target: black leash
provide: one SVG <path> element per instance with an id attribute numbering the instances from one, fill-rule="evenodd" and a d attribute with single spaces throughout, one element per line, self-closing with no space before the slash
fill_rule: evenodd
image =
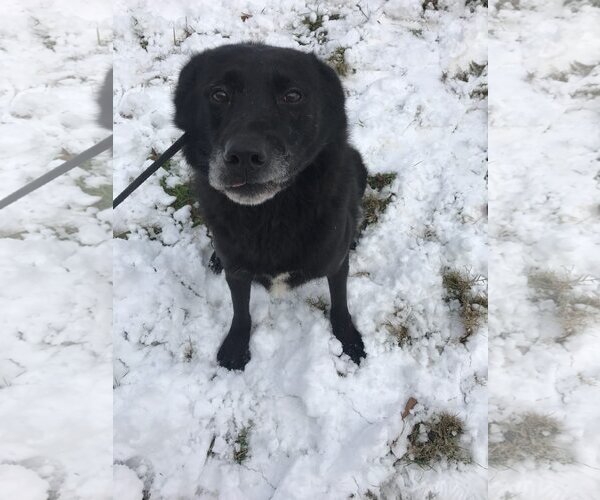
<path id="1" fill-rule="evenodd" d="M 121 192 L 113 201 L 113 209 L 117 207 L 120 204 L 130 195 L 146 180 L 154 173 L 168 160 L 176 154 L 182 147 L 188 135 L 184 133 L 176 142 L 172 145 L 151 165 Z"/>
<path id="2" fill-rule="evenodd" d="M 0 209 L 4 208 L 63 174 L 75 167 L 94 157 L 104 151 L 112 147 L 112 142 L 113 136 L 111 135 L 95 145 L 36 179 L 6 197 L 0 201 Z"/>
<path id="3" fill-rule="evenodd" d="M 24 186 L 0 201 L 0 209 L 4 208 L 77 166 L 94 157 L 104 151 L 112 147 L 112 142 L 113 136 L 111 135 L 95 145 Z M 171 158 L 181 149 L 186 138 L 186 134 L 184 134 L 172 145 L 151 165 L 119 194 L 113 201 L 113 209 L 119 205 L 145 181 Z"/>
<path id="4" fill-rule="evenodd" d="M 119 205 L 141 185 L 146 180 L 154 173 L 168 160 L 176 154 L 182 147 L 187 137 L 185 133 L 171 146 L 152 164 L 120 193 L 113 201 L 113 209 Z M 215 274 L 219 274 L 224 270 L 221 261 L 215 251 L 212 252 L 208 266 L 211 271 Z M 212 237 L 209 232 L 208 235 L 212 243 Z"/>

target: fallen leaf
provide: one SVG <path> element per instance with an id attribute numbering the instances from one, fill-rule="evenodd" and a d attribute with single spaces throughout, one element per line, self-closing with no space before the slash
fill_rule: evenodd
<path id="1" fill-rule="evenodd" d="M 410 397 L 407 402 L 401 416 L 403 420 L 404 419 L 409 415 L 410 411 L 414 408 L 417 403 L 416 399 L 412 397 Z"/>

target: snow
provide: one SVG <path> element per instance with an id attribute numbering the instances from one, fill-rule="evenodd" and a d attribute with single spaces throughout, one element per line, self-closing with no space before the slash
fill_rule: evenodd
<path id="1" fill-rule="evenodd" d="M 111 496 L 112 461 L 111 320 L 112 242 L 110 201 L 112 165 L 106 152 L 0 212 L 0 303 L 2 329 L 0 338 L 0 499 L 105 498 Z M 2 67 L 0 86 L 0 198 L 110 135 L 97 125 L 96 97 L 111 62 L 111 12 L 104 2 L 89 1 L 74 8 L 74 2 L 10 1 L 4 2 L 0 30 L 0 56 Z M 108 199 L 102 200 L 99 187 L 107 191 Z"/>
<path id="2" fill-rule="evenodd" d="M 18 465 L 0 464 L 0 483 L 2 486 L 2 491 L 0 491 L 0 499 L 5 500 L 11 500 L 15 498 L 26 500 L 46 500 L 49 487 L 48 483 L 41 478 L 29 469 Z"/>
<path id="3" fill-rule="evenodd" d="M 106 153 L 0 212 L 0 311 L 0 499 L 89 498 L 347 499 L 376 497 L 383 499 L 592 499 L 600 489 L 598 362 L 599 247 L 597 135 L 600 38 L 600 9 L 591 1 L 500 0 L 486 9 L 473 2 L 430 1 L 425 11 L 420 0 L 312 2 L 239 0 L 229 2 L 133 0 L 70 2 L 63 0 L 6 1 L 0 26 L 0 155 L 1 197 L 107 136 L 97 124 L 96 95 L 112 59 L 115 75 L 113 164 Z M 206 48 L 252 39 L 313 52 L 326 59 L 342 46 L 350 70 L 344 78 L 352 143 L 361 151 L 371 173 L 394 172 L 398 175 L 386 192 L 395 194 L 379 221 L 367 229 L 350 259 L 349 306 L 366 344 L 367 358 L 359 368 L 345 358 L 325 315 L 307 301 L 329 297 L 324 279 L 274 297 L 259 286 L 252 287 L 252 359 L 244 372 L 229 372 L 216 365 L 216 353 L 232 317 L 226 280 L 207 269 L 212 249 L 204 225 L 192 226 L 190 205 L 175 210 L 163 186 L 175 187 L 189 179 L 189 169 L 179 154 L 112 213 L 109 201 L 111 179 L 116 194 L 182 134 L 172 124 L 172 95 L 180 70 L 191 55 Z M 457 415 L 465 425 L 460 444 L 471 456 L 471 463 L 437 462 L 426 468 L 404 460 L 413 426 L 442 412 Z M 487 323 L 483 322 L 465 343 L 456 303 L 444 300 L 443 272 L 447 268 L 486 278 L 490 264 L 489 351 Z M 536 447 L 548 440 L 549 459 L 498 463 L 497 446 L 507 442 L 512 422 L 528 414 L 551 419 L 558 431 L 540 431 Z M 400 347 L 386 327 L 388 321 L 406 325 L 411 340 Z M 570 281 L 566 292 L 539 287 L 548 276 Z M 409 397 L 418 403 L 402 418 Z M 304 20 L 323 25 L 311 33 Z M 484 279 L 475 285 L 480 294 L 487 287 Z M 487 151 L 491 169 L 487 190 Z"/>
<path id="4" fill-rule="evenodd" d="M 230 296 L 224 279 L 206 268 L 212 250 L 204 226 L 192 227 L 189 210 L 175 212 L 159 180 L 171 186 L 185 182 L 190 172 L 179 154 L 168 172 L 162 169 L 115 211 L 114 272 L 115 462 L 130 465 L 152 496 L 163 498 L 291 499 L 364 497 L 368 490 L 387 497 L 422 498 L 431 493 L 443 498 L 482 498 L 486 493 L 487 401 L 487 333 L 483 324 L 466 344 L 458 342 L 462 327 L 450 305 L 445 302 L 441 274 L 445 266 L 487 276 L 486 193 L 487 101 L 468 95 L 486 76 L 460 81 L 453 77 L 473 63 L 486 65 L 486 9 L 421 12 L 420 2 L 371 2 L 360 11 L 354 2 L 315 5 L 288 1 L 267 4 L 248 1 L 202 4 L 142 2 L 118 3 L 115 9 L 115 119 L 114 186 L 117 193 L 148 164 L 151 150 L 163 151 L 182 133 L 172 125 L 172 95 L 179 71 L 191 55 L 206 48 L 250 39 L 315 52 L 325 59 L 341 46 L 351 71 L 344 79 L 352 141 L 363 154 L 370 172 L 397 172 L 391 191 L 396 196 L 377 225 L 368 229 L 350 260 L 349 307 L 364 338 L 368 356 L 359 369 L 344 356 L 324 314 L 306 304 L 308 298 L 328 297 L 326 280 L 318 280 L 276 298 L 257 286 L 252 288 L 252 359 L 242 374 L 218 368 L 215 355 L 231 320 Z M 431 470 L 395 461 L 404 455 L 412 425 L 443 411 L 461 416 L 467 429 L 460 444 L 470 450 L 473 464 L 436 464 Z M 399 349 L 384 325 L 396 314 L 405 317 L 413 343 Z M 248 456 L 240 465 L 234 459 L 236 437 L 248 427 Z M 301 19 L 320 20 L 327 35 L 311 34 Z M 410 396 L 419 403 L 404 422 L 400 416 Z M 130 477 L 115 476 L 118 487 L 125 489 Z"/>
<path id="5" fill-rule="evenodd" d="M 113 498 L 124 500 L 138 500 L 142 498 L 144 485 L 137 475 L 136 472 L 127 466 L 122 464 L 115 464 L 114 469 L 114 483 Z"/>
<path id="6" fill-rule="evenodd" d="M 490 477 L 490 498 L 595 498 L 600 490 L 600 443 L 596 427 L 600 418 L 598 380 L 598 305 L 586 309 L 587 320 L 567 339 L 559 342 L 569 313 L 556 308 L 556 301 L 539 298 L 528 282 L 532 273 L 543 271 L 585 280 L 575 284 L 573 294 L 599 299 L 599 254 L 597 133 L 600 38 L 597 28 L 600 18 L 600 10 L 583 2 L 562 6 L 560 2 L 535 3 L 526 1 L 516 10 L 505 5 L 490 17 L 490 119 L 489 124 L 490 198 L 490 381 L 489 418 L 495 430 L 514 415 L 532 412 L 553 417 L 562 428 L 556 442 L 557 453 L 571 454 L 571 463 L 516 463 L 493 467 Z M 503 439 L 500 432 L 492 432 L 489 441 Z M 595 88 L 596 95 L 583 92 Z"/>

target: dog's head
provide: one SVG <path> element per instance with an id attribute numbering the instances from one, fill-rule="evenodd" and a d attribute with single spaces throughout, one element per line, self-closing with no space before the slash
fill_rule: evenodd
<path id="1" fill-rule="evenodd" d="M 271 198 L 291 184 L 299 173 L 314 160 L 327 144 L 345 139 L 346 127 L 343 91 L 339 80 L 334 71 L 313 55 L 294 50 L 254 44 L 239 44 L 220 47 L 195 55 L 182 70 L 175 95 L 175 124 L 189 135 L 184 151 L 189 162 L 201 174 L 207 176 L 209 184 L 236 203 L 247 205 L 257 205 Z"/>

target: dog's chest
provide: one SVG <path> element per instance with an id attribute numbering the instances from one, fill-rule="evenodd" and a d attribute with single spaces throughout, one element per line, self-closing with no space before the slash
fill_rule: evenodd
<path id="1" fill-rule="evenodd" d="M 258 273 L 269 275 L 273 279 L 283 273 L 299 269 L 303 269 L 306 259 L 313 253 L 312 249 L 319 246 L 323 227 L 308 214 L 295 214 L 283 211 L 275 212 L 268 214 L 263 214 L 259 217 L 243 217 L 239 219 L 230 221 L 221 231 L 215 232 L 216 239 L 223 252 L 232 256 L 236 262 L 243 263 L 245 267 Z M 280 278 L 278 283 L 284 279 Z"/>

